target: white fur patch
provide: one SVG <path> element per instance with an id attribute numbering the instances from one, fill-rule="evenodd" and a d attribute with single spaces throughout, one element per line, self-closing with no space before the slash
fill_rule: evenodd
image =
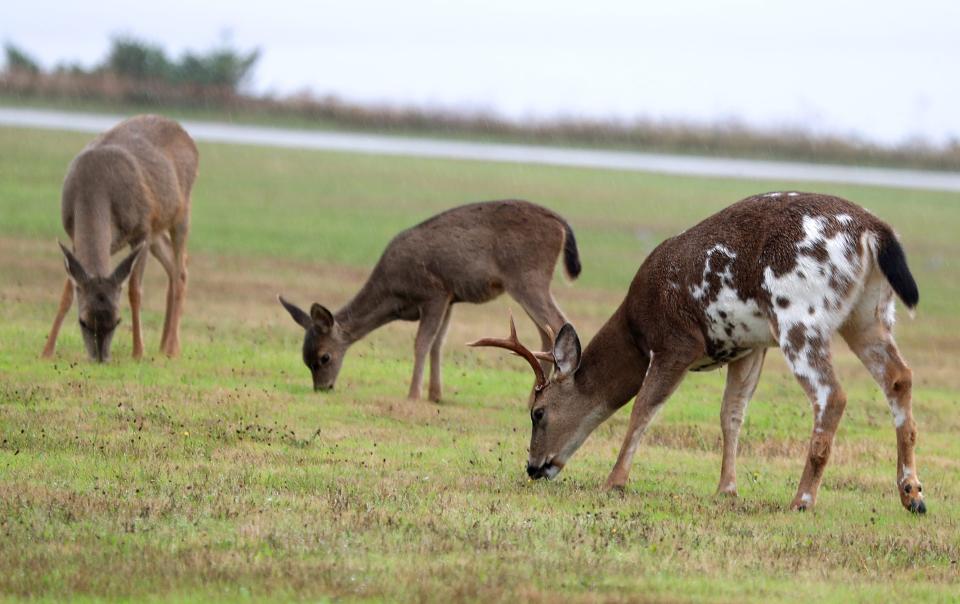
<path id="1" fill-rule="evenodd" d="M 783 194 L 780 192 L 773 192 L 762 195 L 762 197 L 767 198 L 775 198 L 780 196 Z"/>
<path id="2" fill-rule="evenodd" d="M 841 224 L 845 226 L 851 224 L 853 220 L 850 215 L 843 213 L 845 214 L 840 214 L 836 216 L 837 221 Z"/>
<path id="3" fill-rule="evenodd" d="M 905 422 L 906 418 L 906 411 L 895 401 L 891 400 L 889 403 L 895 427 L 898 428 L 902 427 Z"/>
<path id="4" fill-rule="evenodd" d="M 810 505 L 812 501 L 812 495 L 809 493 L 803 493 L 800 499 L 802 503 L 806 505 Z"/>
<path id="5" fill-rule="evenodd" d="M 795 197 L 799 195 L 799 193 L 797 192 L 790 192 L 786 194 L 790 197 Z"/>
<path id="6" fill-rule="evenodd" d="M 710 338 L 715 342 L 727 344 L 731 348 L 753 348 L 775 345 L 770 329 L 768 320 L 755 300 L 743 297 L 733 286 L 733 275 L 729 261 L 721 272 L 712 266 L 713 257 L 718 251 L 733 261 L 738 255 L 722 244 L 717 244 L 707 252 L 701 285 L 690 287 L 690 294 L 697 300 L 704 300 L 711 286 L 708 277 L 713 276 L 718 277 L 721 285 L 715 299 L 703 309 L 710 324 L 708 328 Z M 727 326 L 731 326 L 731 332 L 727 333 Z M 744 355 L 749 353 L 748 349 Z"/>

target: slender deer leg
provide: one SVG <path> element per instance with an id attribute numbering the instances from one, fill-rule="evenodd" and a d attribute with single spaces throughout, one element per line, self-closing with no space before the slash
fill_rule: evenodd
<path id="1" fill-rule="evenodd" d="M 413 373 L 408 398 L 412 400 L 419 400 L 422 387 L 423 372 L 426 358 L 442 324 L 449 305 L 449 300 L 445 298 L 424 305 L 421 309 L 421 314 L 415 342 L 415 355 Z"/>
<path id="2" fill-rule="evenodd" d="M 653 353 L 647 373 L 633 406 L 628 428 L 617 460 L 604 486 L 604 490 L 623 489 L 627 481 L 631 463 L 642 436 L 651 421 L 663 404 L 683 379 L 687 369 L 696 357 L 688 358 L 671 352 Z"/>
<path id="3" fill-rule="evenodd" d="M 512 287 L 508 290 L 510 294 L 524 309 L 530 318 L 536 325 L 541 337 L 542 351 L 552 351 L 553 341 L 546 328 L 552 330 L 554 334 L 558 333 L 561 327 L 567 322 L 565 317 L 553 298 L 547 281 L 547 284 L 537 283 L 527 283 L 517 287 Z M 541 365 L 546 376 L 549 377 L 554 365 L 548 361 L 541 361 Z"/>
<path id="4" fill-rule="evenodd" d="M 174 263 L 176 271 L 175 287 L 173 289 L 172 306 L 170 314 L 165 353 L 171 357 L 177 357 L 180 352 L 180 345 L 179 328 L 187 286 L 188 271 L 187 266 L 187 254 L 186 247 L 189 230 L 189 225 L 186 220 L 172 229 L 170 233 L 174 256 Z"/>
<path id="5" fill-rule="evenodd" d="M 449 323 L 453 305 L 448 306 L 438 331 L 434 339 L 430 352 L 430 371 L 429 400 L 436 402 L 440 401 L 442 394 L 441 359 L 442 349 Z"/>
<path id="6" fill-rule="evenodd" d="M 59 307 L 42 353 L 42 358 L 50 358 L 54 354 L 57 339 L 63 321 L 72 304 L 74 293 L 74 286 L 72 281 L 68 278 L 65 283 L 61 297 Z"/>
<path id="7" fill-rule="evenodd" d="M 835 433 L 846 405 L 846 395 L 835 377 L 832 365 L 829 339 L 810 332 L 810 329 L 797 324 L 787 331 L 787 335 L 798 329 L 792 342 L 789 335 L 781 336 L 780 346 L 792 371 L 811 401 L 814 411 L 814 426 L 810 441 L 805 467 L 795 496 L 791 504 L 791 509 L 804 511 L 810 509 L 815 505 L 824 470 L 829 459 Z"/>
<path id="8" fill-rule="evenodd" d="M 141 254 L 134 265 L 131 274 L 128 285 L 128 292 L 131 309 L 133 340 L 133 346 L 132 355 L 134 359 L 141 359 L 143 354 L 143 339 L 141 323 L 142 284 L 147 258 L 147 254 Z"/>
<path id="9" fill-rule="evenodd" d="M 729 364 L 721 412 L 721 425 L 723 437 L 723 450 L 721 474 L 717 493 L 737 496 L 736 477 L 736 460 L 739 434 L 745 415 L 746 407 L 754 392 L 758 383 L 767 349 L 758 349 L 745 357 Z"/>
<path id="10" fill-rule="evenodd" d="M 903 506 L 911 512 L 926 513 L 926 506 L 923 500 L 922 487 L 918 475 L 914 455 L 914 448 L 917 438 L 917 429 L 912 414 L 912 372 L 901 356 L 889 327 L 879 322 L 862 326 L 848 325 L 841 330 L 843 337 L 883 390 L 891 410 L 896 433 L 898 454 L 897 459 L 897 489 Z"/>
<path id="11" fill-rule="evenodd" d="M 152 253 L 162 265 L 168 276 L 168 286 L 167 291 L 164 324 L 160 344 L 160 350 L 164 352 L 167 350 L 171 318 L 173 310 L 174 296 L 174 291 L 177 281 L 177 273 L 172 243 L 167 234 L 161 234 L 152 241 L 150 249 Z"/>

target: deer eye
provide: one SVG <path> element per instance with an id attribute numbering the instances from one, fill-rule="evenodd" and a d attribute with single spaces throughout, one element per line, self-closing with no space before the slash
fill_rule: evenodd
<path id="1" fill-rule="evenodd" d="M 321 365 L 323 365 L 327 364 L 330 360 L 330 354 L 326 353 L 320 357 L 319 361 Z"/>
<path id="2" fill-rule="evenodd" d="M 540 407 L 533 410 L 531 414 L 532 420 L 535 425 L 539 423 L 543 418 L 545 413 L 545 407 Z"/>

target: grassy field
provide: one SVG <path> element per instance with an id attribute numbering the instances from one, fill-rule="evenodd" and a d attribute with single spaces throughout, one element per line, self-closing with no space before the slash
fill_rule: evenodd
<path id="1" fill-rule="evenodd" d="M 155 261 L 147 268 L 145 328 L 149 357 L 133 363 L 126 328 L 114 340 L 114 361 L 101 367 L 87 363 L 72 312 L 53 363 L 38 359 L 65 275 L 59 252 L 59 191 L 66 165 L 87 139 L 81 135 L 0 128 L 0 597 L 48 600 L 175 599 L 187 601 L 292 600 L 850 602 L 960 600 L 960 371 L 959 197 L 949 194 L 851 187 L 683 178 L 629 173 L 202 145 L 201 174 L 194 197 L 190 284 L 180 360 L 157 355 L 165 281 Z M 274 300 L 279 291 L 296 301 L 339 305 L 352 295 L 393 233 L 447 207 L 479 199 L 522 197 L 550 206 L 570 218 L 580 242 L 584 273 L 573 285 L 556 282 L 556 297 L 587 338 L 616 307 L 641 260 L 659 241 L 747 194 L 781 188 L 828 190 L 859 202 L 891 222 L 901 233 L 922 293 L 917 319 L 901 314 L 898 342 L 915 371 L 915 414 L 921 431 L 917 454 L 930 513 L 918 518 L 902 510 L 895 492 L 895 437 L 885 401 L 856 359 L 840 343 L 837 366 L 850 399 L 815 512 L 800 514 L 786 511 L 799 477 L 812 420 L 809 406 L 778 354 L 771 354 L 741 437 L 739 501 L 713 497 L 720 466 L 719 404 L 725 372 L 691 375 L 665 408 L 646 437 L 624 496 L 599 492 L 626 429 L 626 409 L 599 429 L 555 482 L 530 482 L 523 473 L 530 427 L 525 401 L 531 378 L 522 362 L 495 352 L 466 349 L 463 341 L 504 332 L 510 300 L 456 309 L 447 344 L 444 400 L 439 404 L 405 401 L 415 326 L 397 323 L 376 332 L 351 350 L 334 393 L 314 394 L 299 356 L 300 331 Z M 520 337 L 535 342 L 532 325 L 521 323 Z"/>

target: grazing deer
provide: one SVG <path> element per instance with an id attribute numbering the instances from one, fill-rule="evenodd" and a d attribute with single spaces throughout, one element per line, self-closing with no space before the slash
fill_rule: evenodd
<path id="1" fill-rule="evenodd" d="M 898 351 L 892 332 L 895 319 L 894 291 L 911 310 L 920 298 L 902 249 L 891 227 L 864 209 L 837 197 L 805 193 L 777 193 L 748 197 L 656 247 L 640 267 L 623 302 L 582 353 L 574 326 L 563 325 L 550 353 L 533 353 L 521 346 L 512 328 L 510 339 L 483 339 L 471 345 L 503 347 L 528 359 L 537 375 L 537 384 L 531 405 L 532 431 L 527 472 L 532 478 L 555 477 L 592 431 L 636 394 L 627 434 L 605 488 L 623 489 L 642 433 L 688 371 L 702 371 L 729 365 L 721 412 L 723 451 L 719 492 L 736 495 L 735 463 L 738 437 L 747 404 L 756 387 L 767 347 L 778 346 L 814 407 L 814 425 L 804 470 L 791 508 L 812 509 L 846 400 L 831 363 L 831 336 L 838 331 L 884 391 L 893 415 L 898 447 L 897 487 L 902 505 L 913 513 L 926 512 L 914 458 L 917 433 L 911 410 L 911 371 Z M 537 361 L 550 358 L 558 368 L 549 381 Z"/>
<path id="2" fill-rule="evenodd" d="M 177 122 L 159 116 L 144 115 L 128 119 L 93 140 L 70 164 L 63 188 L 61 205 L 63 226 L 73 243 L 73 253 L 60 243 L 68 274 L 57 314 L 42 354 L 45 358 L 52 356 L 63 319 L 70 308 L 76 291 L 81 332 L 90 358 L 102 363 L 109 359 L 111 339 L 119 322 L 119 300 L 123 282 L 128 278 L 133 332 L 133 357 L 139 359 L 144 354 L 140 317 L 143 274 L 147 258 L 143 248 L 148 247 L 164 267 L 169 278 L 161 351 L 172 357 L 180 354 L 179 327 L 187 281 L 186 245 L 189 227 L 190 195 L 198 170 L 198 152 L 192 139 Z M 128 244 L 134 251 L 110 271 L 110 256 Z"/>
<path id="3" fill-rule="evenodd" d="M 538 328 L 544 346 L 552 342 L 552 334 L 566 322 L 549 289 L 559 254 L 563 251 L 566 274 L 573 280 L 581 269 L 574 233 L 568 223 L 556 213 L 532 203 L 511 200 L 468 204 L 445 211 L 397 235 L 386 248 L 366 283 L 348 304 L 335 313 L 314 302 L 308 314 L 278 295 L 278 299 L 305 332 L 302 350 L 303 361 L 312 373 L 314 390 L 332 389 L 348 347 L 375 329 L 394 320 L 420 321 L 416 337 L 413 373 L 408 396 L 412 399 L 419 399 L 426 356 L 430 353 L 429 399 L 438 402 L 442 393 L 440 363 L 441 351 L 453 304 L 460 302 L 485 303 L 506 292 L 521 305 Z"/>

